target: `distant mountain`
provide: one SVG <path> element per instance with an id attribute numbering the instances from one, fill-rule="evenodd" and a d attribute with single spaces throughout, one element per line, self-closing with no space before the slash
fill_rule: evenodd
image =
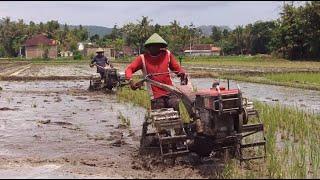
<path id="1" fill-rule="evenodd" d="M 102 37 L 107 34 L 110 34 L 112 32 L 112 28 L 105 27 L 103 26 L 87 25 L 83 25 L 83 27 L 87 29 L 89 33 L 89 37 L 94 35 L 97 34 L 101 37 Z M 210 36 L 211 34 L 213 25 L 201 25 L 203 26 L 199 26 L 198 29 L 202 29 L 201 30 L 205 36 Z M 233 30 L 230 27 L 226 26 L 217 26 L 222 30 L 226 29 L 230 31 Z M 70 25 L 69 27 L 72 28 L 79 27 L 79 26 Z"/>
<path id="2" fill-rule="evenodd" d="M 97 34 L 101 37 L 102 37 L 107 34 L 110 34 L 112 32 L 112 28 L 105 27 L 101 26 L 89 25 L 83 25 L 82 27 L 87 29 L 89 33 L 89 37 L 93 36 L 93 35 Z M 69 25 L 69 27 L 70 29 L 75 28 L 79 28 L 79 26 L 71 25 Z"/>
<path id="3" fill-rule="evenodd" d="M 102 37 L 107 34 L 109 34 L 112 32 L 112 28 L 104 27 L 105 26 L 87 25 L 82 25 L 84 26 L 82 27 L 87 29 L 89 33 L 89 37 L 93 36 L 93 35 L 97 34 L 101 37 Z M 205 36 L 210 36 L 212 32 L 212 29 L 213 25 L 203 25 L 196 28 L 200 29 Z M 228 29 L 226 30 L 230 31 L 232 30 L 230 27 L 226 26 L 218 26 L 221 30 Z M 69 25 L 67 26 L 71 29 L 75 28 L 79 28 L 79 25 Z M 4 20 L 0 19 L 0 24 L 4 22 L 2 21 Z M 65 25 L 61 24 L 60 23 L 60 27 L 62 27 Z"/>
<path id="4" fill-rule="evenodd" d="M 199 26 L 198 29 L 200 29 L 205 36 L 210 36 L 212 32 L 212 29 L 213 25 L 201 25 L 203 26 Z M 232 29 L 230 27 L 226 26 L 218 26 L 221 30 L 228 29 L 226 30 L 231 31 Z"/>

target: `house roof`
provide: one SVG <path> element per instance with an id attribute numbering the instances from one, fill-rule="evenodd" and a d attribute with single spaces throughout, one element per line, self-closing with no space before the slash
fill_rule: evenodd
<path id="1" fill-rule="evenodd" d="M 210 53 L 213 51 L 209 50 L 195 50 L 191 49 L 193 50 L 186 50 L 183 52 L 187 53 L 191 53 L 189 52 L 194 53 Z"/>
<path id="2" fill-rule="evenodd" d="M 221 51 L 221 48 L 219 47 L 212 47 L 211 50 L 215 52 L 217 51 Z"/>
<path id="3" fill-rule="evenodd" d="M 90 47 L 86 47 L 86 49 L 98 49 L 99 47 L 100 46 L 88 46 Z M 101 47 L 99 48 L 106 49 L 115 49 L 111 46 L 107 46 L 103 47 Z"/>
<path id="4" fill-rule="evenodd" d="M 37 46 L 42 44 L 45 45 L 53 46 L 56 45 L 56 41 L 48 38 L 44 35 L 43 34 L 40 34 L 36 35 L 32 37 L 31 38 L 26 40 L 25 45 L 26 46 Z"/>
<path id="5" fill-rule="evenodd" d="M 220 47 L 216 47 L 211 44 L 196 44 L 192 46 L 191 49 L 192 50 L 200 50 L 205 51 L 203 50 L 210 51 L 214 51 L 212 52 L 221 51 L 221 48 Z M 190 47 L 187 47 L 183 50 L 190 50 Z"/>
<path id="6" fill-rule="evenodd" d="M 134 51 L 131 47 L 127 46 L 124 46 L 123 48 L 123 52 L 126 54 L 130 54 L 134 53 Z"/>

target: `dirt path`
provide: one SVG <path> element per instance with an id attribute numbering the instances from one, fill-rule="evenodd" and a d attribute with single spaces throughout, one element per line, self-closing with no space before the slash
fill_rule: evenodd
<path id="1" fill-rule="evenodd" d="M 215 177 L 216 171 L 222 169 L 216 167 L 217 163 L 190 165 L 190 161 L 182 159 L 173 167 L 161 165 L 157 156 L 144 157 L 138 156 L 139 141 L 142 121 L 145 113 L 145 109 L 127 104 L 118 103 L 114 94 L 106 94 L 99 92 L 87 92 L 88 81 L 50 81 L 16 82 L 0 81 L 0 85 L 3 89 L 0 94 L 0 177 L 5 178 L 202 178 Z M 119 118 L 120 114 L 131 121 L 131 127 L 125 127 L 121 124 Z"/>

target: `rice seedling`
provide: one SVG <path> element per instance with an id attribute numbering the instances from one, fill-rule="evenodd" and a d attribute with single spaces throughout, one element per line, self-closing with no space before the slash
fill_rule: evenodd
<path id="1" fill-rule="evenodd" d="M 307 170 L 310 165 L 306 162 L 308 158 L 316 161 L 319 156 L 315 149 L 320 146 L 319 140 L 315 140 L 320 134 L 319 130 L 320 116 L 306 113 L 301 111 L 297 108 L 284 107 L 279 104 L 272 106 L 258 102 L 254 102 L 259 111 L 266 128 L 268 161 L 267 162 L 269 177 L 273 177 L 277 178 L 276 174 L 281 175 L 285 178 L 305 178 L 309 176 Z M 274 137 L 278 133 L 284 133 L 289 137 L 284 140 L 285 147 L 279 145 L 282 143 Z M 319 171 L 319 166 L 315 165 L 314 171 Z M 282 157 L 278 163 L 278 157 Z M 277 171 L 281 171 L 281 173 L 277 173 Z"/>
<path id="2" fill-rule="evenodd" d="M 9 97 L 7 98 L 6 99 L 9 104 L 13 101 L 13 98 Z"/>
<path id="3" fill-rule="evenodd" d="M 120 120 L 120 124 L 126 127 L 130 127 L 131 125 L 130 119 L 125 117 L 120 111 L 119 114 L 118 119 Z"/>
<path id="4" fill-rule="evenodd" d="M 138 105 L 148 109 L 151 107 L 150 99 L 148 94 L 146 90 L 132 90 L 128 87 L 122 87 L 117 93 L 117 97 L 119 101 L 130 102 L 131 102 L 135 105 Z"/>
<path id="5" fill-rule="evenodd" d="M 32 102 L 31 107 L 36 108 L 37 106 L 36 102 Z"/>
<path id="6" fill-rule="evenodd" d="M 299 84 L 305 84 L 316 85 L 320 85 L 320 73 L 315 73 L 309 72 L 311 73 L 301 72 L 299 73 L 297 72 L 293 73 L 285 73 L 269 74 L 265 75 L 265 78 L 273 81 L 280 82 L 287 82 Z"/>
<path id="7" fill-rule="evenodd" d="M 198 57 L 194 58 L 188 57 L 184 60 L 184 64 L 186 65 L 190 65 L 195 66 L 195 65 L 220 67 L 225 66 L 250 67 L 255 67 L 272 68 L 277 67 L 282 68 L 311 69 L 315 67 L 319 67 L 320 63 L 315 61 L 311 62 L 301 61 L 297 61 L 293 62 L 288 60 L 270 57 L 248 56 L 223 56 L 209 57 L 205 57 L 201 56 L 203 57 Z"/>

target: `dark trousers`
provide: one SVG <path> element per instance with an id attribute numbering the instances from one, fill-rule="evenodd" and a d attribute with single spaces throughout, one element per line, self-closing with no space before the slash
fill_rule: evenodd
<path id="1" fill-rule="evenodd" d="M 179 112 L 179 99 L 176 95 L 172 94 L 168 94 L 167 96 L 162 96 L 162 97 L 151 100 L 151 109 L 155 109 L 168 108 L 172 108 L 177 111 Z"/>
<path id="2" fill-rule="evenodd" d="M 104 70 L 103 72 L 101 71 L 99 72 L 101 79 L 104 79 L 105 75 L 105 74 Z"/>

